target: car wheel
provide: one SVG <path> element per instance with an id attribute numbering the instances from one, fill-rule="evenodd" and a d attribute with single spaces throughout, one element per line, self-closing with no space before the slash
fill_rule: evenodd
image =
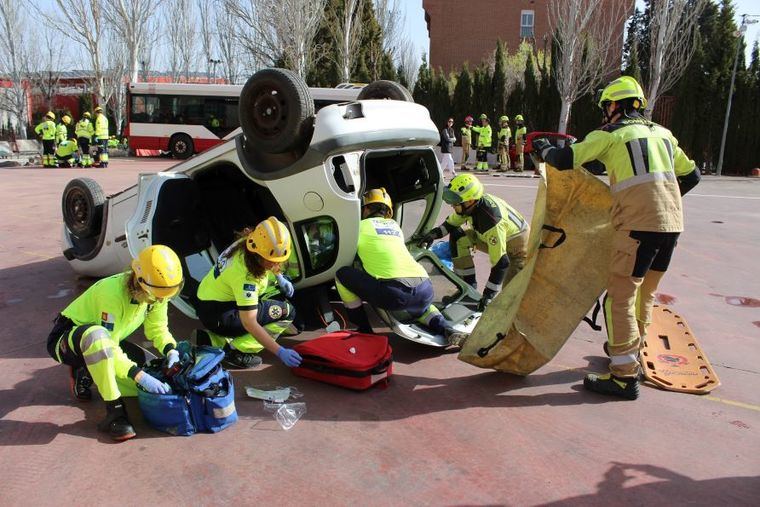
<path id="1" fill-rule="evenodd" d="M 100 185 L 95 181 L 89 178 L 78 178 L 70 181 L 65 187 L 62 198 L 62 211 L 65 224 L 74 236 L 81 238 L 87 238 L 97 235 L 100 231 L 104 203 L 106 199 Z"/>
<path id="2" fill-rule="evenodd" d="M 359 93 L 357 98 L 358 100 L 379 99 L 386 99 L 410 102 L 414 102 L 412 95 L 404 86 L 393 81 L 385 80 L 379 80 L 371 83 L 363 88 Z"/>
<path id="3" fill-rule="evenodd" d="M 303 128 L 304 122 L 314 116 L 314 104 L 306 83 L 296 74 L 286 69 L 268 68 L 260 71 L 251 76 L 244 86 L 240 96 L 239 109 L 240 123 L 248 145 L 254 150 L 266 153 L 282 153 L 303 147 L 311 139 L 305 139 L 309 130 Z"/>
<path id="4" fill-rule="evenodd" d="M 170 139 L 169 148 L 173 158 L 178 159 L 186 159 L 193 155 L 194 149 L 192 138 L 186 134 L 177 134 Z"/>

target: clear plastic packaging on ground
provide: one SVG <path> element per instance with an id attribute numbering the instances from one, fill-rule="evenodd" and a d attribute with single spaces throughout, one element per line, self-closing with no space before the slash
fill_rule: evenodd
<path id="1" fill-rule="evenodd" d="M 247 396 L 257 399 L 263 400 L 266 402 L 274 402 L 281 403 L 287 401 L 290 397 L 291 393 L 290 388 L 277 388 L 273 390 L 267 390 L 256 388 L 251 386 L 247 386 L 245 388 Z"/>
<path id="2" fill-rule="evenodd" d="M 291 429 L 296 423 L 306 412 L 306 403 L 302 402 L 295 403 L 282 403 L 274 414 L 274 418 L 281 426 L 286 431 Z"/>

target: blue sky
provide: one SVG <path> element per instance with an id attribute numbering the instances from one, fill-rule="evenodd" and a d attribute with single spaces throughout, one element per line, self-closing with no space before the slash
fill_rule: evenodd
<path id="1" fill-rule="evenodd" d="M 429 41 L 422 6 L 422 0 L 405 0 L 401 3 L 406 10 L 406 20 L 407 32 L 413 41 L 419 54 L 429 52 Z M 737 25 L 741 22 L 740 18 L 741 14 L 753 14 L 760 15 L 760 1 L 756 0 L 733 0 L 735 10 L 737 14 L 736 19 Z M 760 22 L 752 25 L 748 25 L 745 40 L 747 43 L 747 61 L 749 61 L 750 51 L 755 40 L 760 40 Z M 637 5 L 643 6 L 643 0 L 637 0 Z"/>

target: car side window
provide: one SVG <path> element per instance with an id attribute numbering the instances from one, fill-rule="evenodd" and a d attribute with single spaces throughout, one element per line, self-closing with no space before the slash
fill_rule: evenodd
<path id="1" fill-rule="evenodd" d="M 324 271 L 333 265 L 337 256 L 338 246 L 338 230 L 336 222 L 331 217 L 317 217 L 317 218 L 298 224 L 300 232 L 299 242 L 301 242 L 302 250 L 306 252 L 304 260 L 307 275 L 312 275 Z"/>

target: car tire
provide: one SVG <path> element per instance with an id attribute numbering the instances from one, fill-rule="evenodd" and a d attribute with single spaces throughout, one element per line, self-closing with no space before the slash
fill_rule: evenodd
<path id="1" fill-rule="evenodd" d="M 379 80 L 371 83 L 364 87 L 359 93 L 357 99 L 359 100 L 382 99 L 386 99 L 410 102 L 414 102 L 412 95 L 407 88 L 400 84 L 393 81 L 385 80 Z"/>
<path id="2" fill-rule="evenodd" d="M 74 236 L 82 239 L 96 236 L 100 231 L 104 204 L 106 199 L 102 189 L 97 182 L 89 178 L 78 178 L 70 181 L 65 187 L 62 198 L 62 211 L 65 225 Z"/>
<path id="3" fill-rule="evenodd" d="M 286 69 L 268 68 L 257 72 L 247 80 L 241 93 L 239 105 L 240 122 L 247 145 L 253 150 L 271 154 L 282 153 L 303 148 L 310 140 L 306 138 L 309 129 L 303 129 L 303 123 L 314 116 L 314 103 L 306 83 L 295 73 Z"/>
<path id="4" fill-rule="evenodd" d="M 171 153 L 173 158 L 183 160 L 188 158 L 194 154 L 194 145 L 191 137 L 186 134 L 177 134 L 170 139 L 169 146 L 169 150 Z"/>

